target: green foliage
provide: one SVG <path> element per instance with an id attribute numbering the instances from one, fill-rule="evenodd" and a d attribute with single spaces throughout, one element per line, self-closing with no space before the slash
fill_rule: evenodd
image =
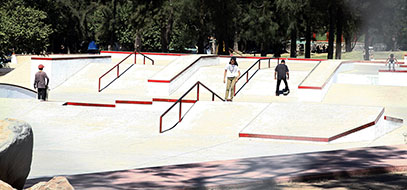
<path id="1" fill-rule="evenodd" d="M 143 51 L 172 51 L 183 52 L 187 48 L 198 48 L 198 53 L 203 53 L 209 36 L 215 36 L 220 54 L 229 54 L 228 50 L 238 43 L 241 51 L 256 49 L 264 54 L 272 52 L 278 54 L 286 47 L 286 43 L 293 39 L 301 39 L 311 33 L 323 34 L 327 32 L 331 23 L 340 20 L 343 24 L 343 34 L 347 42 L 363 37 L 367 30 L 369 34 L 367 42 L 373 43 L 378 42 L 387 44 L 388 48 L 394 50 L 398 48 L 407 49 L 407 20 L 407 6 L 404 0 L 391 0 L 387 1 L 373 0 L 368 1 L 352 0 L 274 0 L 270 1 L 262 0 L 146 0 L 139 1 L 123 0 L 19 0 L 0 0 L 0 54 L 10 53 L 13 49 L 18 53 L 37 53 L 46 50 L 58 53 L 79 52 L 86 50 L 88 43 L 95 39 L 102 49 L 110 49 L 133 50 L 137 46 Z M 335 18 L 330 20 L 330 16 L 334 16 L 338 9 L 343 12 L 342 18 Z M 62 45 L 67 48 L 61 50 Z"/>
<path id="2" fill-rule="evenodd" d="M 46 50 L 49 45 L 48 37 L 52 32 L 50 25 L 44 23 L 44 21 L 47 17 L 46 13 L 24 5 L 23 1 L 19 0 L 13 0 L 1 4 L 0 11 L 0 54 L 7 54 L 13 51 L 17 53 L 34 53 L 38 54 Z"/>

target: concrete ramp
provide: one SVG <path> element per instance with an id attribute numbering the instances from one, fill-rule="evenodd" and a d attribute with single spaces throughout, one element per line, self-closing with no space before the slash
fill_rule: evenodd
<path id="1" fill-rule="evenodd" d="M 0 98 L 26 98 L 30 99 L 38 97 L 37 96 L 37 92 L 27 88 L 21 86 L 3 83 L 0 83 Z"/>
<path id="2" fill-rule="evenodd" d="M 400 122 L 399 124 L 384 120 L 384 107 L 354 106 L 333 105 L 323 104 L 308 104 L 286 103 L 274 103 L 269 105 L 266 109 L 239 133 L 239 137 L 259 138 L 281 140 L 308 141 L 313 142 L 327 142 L 331 143 L 342 142 L 351 142 L 369 140 L 373 140 L 401 126 Z"/>

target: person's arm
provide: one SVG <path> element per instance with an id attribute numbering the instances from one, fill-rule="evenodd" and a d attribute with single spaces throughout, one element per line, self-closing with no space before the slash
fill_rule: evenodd
<path id="1" fill-rule="evenodd" d="M 286 72 L 287 78 L 288 81 L 289 79 L 289 72 Z"/>
<path id="2" fill-rule="evenodd" d="M 275 70 L 274 77 L 275 81 L 277 78 L 277 72 Z"/>
<path id="3" fill-rule="evenodd" d="M 37 75 L 35 75 L 34 84 L 34 89 L 37 89 L 37 84 L 38 82 Z"/>
<path id="4" fill-rule="evenodd" d="M 47 79 L 46 81 L 46 85 L 47 87 L 49 83 L 49 79 L 47 75 L 45 73 L 45 78 Z"/>
<path id="5" fill-rule="evenodd" d="M 239 80 L 241 74 L 239 69 L 238 72 L 237 80 Z"/>
<path id="6" fill-rule="evenodd" d="M 226 82 L 226 78 L 227 70 L 225 68 L 224 74 L 224 78 L 223 82 L 225 83 Z"/>

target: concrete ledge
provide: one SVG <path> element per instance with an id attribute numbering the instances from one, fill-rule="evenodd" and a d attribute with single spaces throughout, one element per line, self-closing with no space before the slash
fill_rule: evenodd
<path id="1" fill-rule="evenodd" d="M 90 63 L 111 63 L 111 56 L 71 56 L 69 57 L 31 57 L 30 81 L 30 85 L 34 83 L 35 74 L 38 72 L 38 65 L 42 64 L 45 66 L 44 69 L 50 79 L 49 88 L 52 89 L 56 88 L 82 69 Z"/>

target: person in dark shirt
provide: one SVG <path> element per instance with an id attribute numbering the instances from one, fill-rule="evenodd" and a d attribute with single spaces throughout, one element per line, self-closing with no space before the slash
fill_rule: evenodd
<path id="1" fill-rule="evenodd" d="M 39 71 L 35 74 L 34 87 L 34 89 L 37 89 L 38 87 L 38 99 L 40 99 L 42 101 L 46 101 L 47 96 L 46 92 L 48 87 L 49 79 L 47 75 L 43 70 L 44 67 L 41 63 L 38 67 Z"/>
<path id="2" fill-rule="evenodd" d="M 284 93 L 285 92 L 289 91 L 287 80 L 289 80 L 289 70 L 283 59 L 281 62 L 281 63 L 276 66 L 275 70 L 274 79 L 277 80 L 276 92 L 276 96 L 279 96 L 279 89 L 281 81 L 282 80 L 284 81 L 285 85 Z"/>
<path id="3" fill-rule="evenodd" d="M 397 60 L 394 55 L 395 54 L 390 54 L 390 56 L 386 61 L 386 67 L 388 63 L 389 67 L 389 70 L 391 70 L 391 66 L 393 71 L 395 70 L 395 63 L 396 65 L 398 61 Z"/>

